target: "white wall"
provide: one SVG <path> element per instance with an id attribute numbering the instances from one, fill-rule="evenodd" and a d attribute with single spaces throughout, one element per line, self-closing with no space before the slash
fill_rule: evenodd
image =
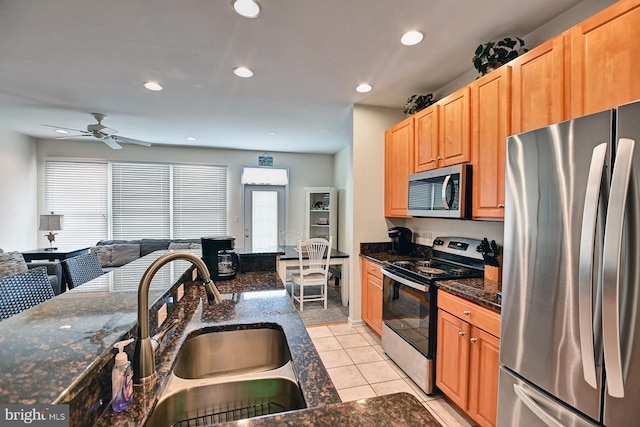
<path id="1" fill-rule="evenodd" d="M 229 169 L 228 180 L 228 233 L 236 237 L 236 247 L 243 248 L 243 196 L 240 182 L 241 166 L 257 166 L 259 157 L 263 152 L 186 147 L 162 146 L 142 147 L 128 144 L 121 150 L 112 150 L 101 142 L 81 141 L 37 140 L 38 177 L 38 198 L 39 206 L 44 207 L 44 162 L 47 158 L 68 159 L 102 159 L 126 161 L 140 161 L 227 165 Z M 333 186 L 334 172 L 334 160 L 332 155 L 314 154 L 301 154 L 270 152 L 274 160 L 274 167 L 289 168 L 290 176 L 288 217 L 290 230 L 304 230 L 305 196 L 304 187 L 315 186 Z"/>
<path id="2" fill-rule="evenodd" d="M 404 118 L 401 109 L 396 109 L 355 105 L 353 113 L 353 136 L 351 148 L 351 167 L 353 179 L 353 188 L 349 198 L 353 208 L 350 213 L 351 218 L 346 221 L 351 225 L 351 243 L 350 296 L 349 320 L 353 323 L 361 323 L 361 287 L 359 251 L 361 242 L 388 241 L 387 222 L 384 216 L 384 131 Z"/>
<path id="3" fill-rule="evenodd" d="M 0 188 L 0 248 L 6 251 L 21 251 L 36 248 L 38 220 L 38 212 L 35 193 L 36 179 L 35 142 L 30 138 L 12 131 L 0 130 L 0 169 L 1 173 Z"/>
<path id="4" fill-rule="evenodd" d="M 351 227 L 349 223 L 349 216 L 347 214 L 352 208 L 350 195 L 352 191 L 351 154 L 350 147 L 346 147 L 334 155 L 334 186 L 338 193 L 338 245 L 337 249 L 343 252 L 352 253 L 351 246 Z"/>

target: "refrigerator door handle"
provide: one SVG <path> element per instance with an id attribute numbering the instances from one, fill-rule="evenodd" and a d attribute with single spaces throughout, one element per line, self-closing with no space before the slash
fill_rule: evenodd
<path id="1" fill-rule="evenodd" d="M 601 185 L 607 149 L 607 143 L 601 143 L 593 149 L 587 184 L 584 206 L 580 244 L 579 267 L 579 319 L 580 345 L 584 379 L 594 389 L 598 388 L 596 372 L 594 344 L 593 317 L 593 261 L 596 232 L 598 208 L 601 195 Z"/>
<path id="2" fill-rule="evenodd" d="M 627 138 L 619 138 L 614 167 L 612 175 L 611 186 L 606 222 L 603 251 L 603 278 L 602 323 L 605 367 L 607 374 L 607 388 L 610 396 L 620 398 L 625 397 L 625 384 L 620 337 L 620 311 L 619 307 L 620 289 L 620 281 L 621 249 L 623 242 L 623 230 L 627 199 L 628 188 L 630 183 L 631 171 L 634 154 L 635 141 Z"/>
<path id="3" fill-rule="evenodd" d="M 565 427 L 564 425 L 550 415 L 532 398 L 528 395 L 526 393 L 519 384 L 514 384 L 513 387 L 516 394 L 521 401 L 542 421 L 549 427 Z"/>
<path id="4" fill-rule="evenodd" d="M 451 175 L 447 175 L 444 180 L 443 182 L 442 191 L 442 199 L 443 205 L 446 210 L 450 210 L 450 204 L 448 203 L 447 196 L 446 192 L 450 181 L 451 179 Z"/>

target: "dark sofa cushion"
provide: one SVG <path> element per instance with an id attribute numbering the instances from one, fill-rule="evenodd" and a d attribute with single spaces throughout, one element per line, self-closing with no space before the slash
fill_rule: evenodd
<path id="1" fill-rule="evenodd" d="M 155 251 L 160 250 L 167 250 L 169 245 L 172 241 L 169 239 L 140 239 L 140 256 L 142 257 L 147 255 Z"/>

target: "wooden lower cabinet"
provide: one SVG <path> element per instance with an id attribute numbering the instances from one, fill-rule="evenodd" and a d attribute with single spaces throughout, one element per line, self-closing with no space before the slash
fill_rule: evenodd
<path id="1" fill-rule="evenodd" d="M 383 280 L 381 269 L 381 265 L 362 257 L 362 264 L 361 276 L 362 284 L 362 317 L 366 324 L 379 335 L 381 335 L 382 329 L 382 316 L 383 290 L 382 286 Z"/>
<path id="2" fill-rule="evenodd" d="M 438 321 L 436 364 L 436 384 L 445 395 L 480 426 L 495 426 L 497 409 L 499 357 L 499 338 L 494 333 L 499 335 L 500 315 L 461 298 L 452 295 L 439 289 L 438 294 Z"/>

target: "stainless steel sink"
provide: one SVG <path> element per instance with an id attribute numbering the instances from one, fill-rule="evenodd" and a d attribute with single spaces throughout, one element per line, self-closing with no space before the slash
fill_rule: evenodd
<path id="1" fill-rule="evenodd" d="M 282 367 L 292 359 L 283 330 L 276 328 L 268 328 L 261 325 L 257 328 L 225 331 L 214 331 L 197 334 L 187 339 L 179 350 L 174 367 L 173 372 L 177 377 L 185 379 L 199 379 L 261 372 L 276 369 Z"/>
<path id="2" fill-rule="evenodd" d="M 161 398 L 146 425 L 150 427 L 161 426 L 172 426 L 205 425 L 254 417 L 292 410 L 301 409 L 306 407 L 301 391 L 295 382 L 284 378 L 265 378 L 259 379 L 211 384 L 184 389 Z"/>

